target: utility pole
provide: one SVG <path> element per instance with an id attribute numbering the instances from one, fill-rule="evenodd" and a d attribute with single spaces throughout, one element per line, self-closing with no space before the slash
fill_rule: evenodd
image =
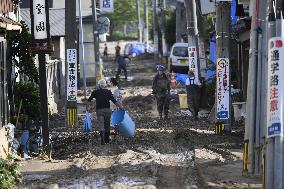
<path id="1" fill-rule="evenodd" d="M 194 28 L 196 29 L 195 32 L 198 40 L 199 54 L 200 72 L 200 76 L 206 79 L 207 79 L 207 71 L 206 58 L 204 34 L 204 19 L 201 10 L 201 5 L 200 0 L 195 0 L 196 4 L 195 2 L 197 8 L 196 9 L 196 16 L 197 26 Z"/>
<path id="2" fill-rule="evenodd" d="M 99 35 L 96 28 L 97 19 L 96 4 L 96 0 L 91 0 L 92 2 L 92 7 L 93 23 L 93 30 L 94 46 L 95 63 L 95 85 L 96 85 L 99 75 L 98 71 L 99 71 L 100 58 L 99 45 Z"/>
<path id="3" fill-rule="evenodd" d="M 158 27 L 157 10 L 157 0 L 152 0 L 153 8 L 153 29 L 154 45 L 155 50 L 154 55 L 154 59 L 155 63 L 158 63 L 159 57 L 159 47 L 158 43 L 159 45 L 158 32 Z"/>
<path id="4" fill-rule="evenodd" d="M 230 53 L 229 55 L 230 50 L 229 46 L 230 42 L 230 35 L 231 19 L 230 10 L 231 8 L 230 3 L 221 1 L 222 2 L 217 2 L 216 23 L 216 43 L 217 65 L 216 72 L 217 80 L 216 109 L 216 118 L 217 120 L 216 125 L 222 125 L 225 132 L 231 132 L 231 99 L 230 94 L 231 90 L 230 85 L 230 66 L 229 62 L 230 58 Z"/>
<path id="5" fill-rule="evenodd" d="M 188 38 L 188 42 L 189 46 L 196 46 L 195 32 L 194 21 L 194 17 L 193 8 L 192 3 L 193 5 L 193 0 L 185 0 L 184 2 L 186 10 L 187 29 Z"/>
<path id="6" fill-rule="evenodd" d="M 82 10 L 82 0 L 79 0 L 79 8 L 80 30 L 80 38 L 81 44 L 80 42 L 81 46 L 82 60 L 83 66 L 81 67 L 82 69 L 83 79 L 84 95 L 85 100 L 86 98 L 86 90 L 87 86 L 86 82 L 85 61 L 85 56 L 84 39 L 84 29 L 83 25 Z M 67 27 L 67 28 L 70 27 L 70 22 L 66 22 L 68 26 Z M 70 30 L 73 32 L 74 32 L 74 29 Z M 70 32 L 68 29 L 67 33 Z M 67 18 L 65 19 L 69 19 L 71 18 Z M 74 22 L 73 19 L 72 21 Z"/>
<path id="7" fill-rule="evenodd" d="M 266 137 L 267 138 L 266 141 L 267 142 L 265 154 L 265 179 L 264 184 L 265 182 L 265 188 L 270 189 L 268 188 L 273 188 L 274 184 L 274 163 L 275 165 L 274 158 L 274 153 L 275 155 L 274 146 L 274 140 L 275 139 Z M 276 36 L 276 18 L 275 13 L 273 8 L 274 0 L 268 0 L 267 3 L 268 10 L 267 17 L 268 26 L 267 31 L 267 41 L 271 38 Z M 267 127 L 265 127 L 264 132 L 266 135 L 267 131 Z M 266 48 L 268 49 L 269 47 L 267 44 Z M 268 112 L 265 113 L 268 114 Z"/>
<path id="8" fill-rule="evenodd" d="M 181 3 L 177 1 L 176 4 L 176 42 L 180 42 L 182 41 L 181 30 L 181 21 L 182 7 L 182 3 Z"/>
<path id="9" fill-rule="evenodd" d="M 77 77 L 77 70 L 72 70 L 75 68 L 74 63 L 77 64 L 79 63 L 77 58 L 77 54 L 73 55 L 76 59 L 73 61 L 68 61 L 70 60 L 69 56 L 72 54 L 69 52 L 77 52 L 77 43 L 76 45 L 77 37 L 77 27 L 73 27 L 77 25 L 76 20 L 76 0 L 65 0 L 65 50 L 66 48 L 65 55 L 65 65 L 66 87 L 67 87 L 66 92 L 67 92 L 66 99 L 66 125 L 69 126 L 74 126 L 77 122 L 77 96 L 70 91 L 76 91 L 78 87 L 74 88 L 71 85 L 77 86 L 77 83 L 79 79 Z M 75 77 L 74 81 L 70 81 L 71 75 L 72 73 L 72 77 Z M 84 64 L 83 66 L 83 73 L 84 71 Z M 70 67 L 69 65 L 74 65 Z M 84 96 L 85 94 L 85 89 L 84 91 Z"/>
<path id="10" fill-rule="evenodd" d="M 149 24 L 148 19 L 148 0 L 144 0 L 144 36 L 143 41 L 146 45 L 147 48 L 148 46 L 148 37 L 149 39 L 148 35 L 148 31 L 149 33 L 148 28 L 148 22 Z"/>
<path id="11" fill-rule="evenodd" d="M 283 188 L 284 184 L 283 185 L 283 130 L 282 132 L 282 134 L 278 136 L 275 137 L 274 156 L 274 188 L 277 189 Z M 281 0 L 277 0 L 275 1 L 276 11 L 276 37 L 284 37 L 283 24 L 284 19 L 283 16 L 283 1 Z M 283 129 L 283 120 L 282 121 L 281 125 L 281 129 L 282 131 Z M 278 105 L 281 106 L 283 106 L 283 104 Z M 284 118 L 282 116 L 284 115 L 281 115 L 282 119 Z"/>
<path id="12" fill-rule="evenodd" d="M 168 53 L 168 47 L 165 36 L 166 30 L 165 32 L 166 28 L 166 15 L 165 11 L 166 7 L 166 0 L 161 0 L 162 4 L 161 5 L 161 25 L 162 41 L 162 46 L 163 58 L 165 62 L 164 63 L 166 62 L 166 58 Z"/>
<path id="13" fill-rule="evenodd" d="M 33 46 L 31 47 L 34 52 L 38 54 L 39 66 L 40 93 L 41 115 L 42 127 L 43 143 L 44 149 L 50 156 L 49 133 L 49 124 L 48 105 L 47 90 L 46 67 L 46 54 L 50 53 L 51 49 L 50 42 L 50 36 L 49 13 L 49 6 L 47 0 L 37 2 L 30 0 L 30 4 L 31 6 L 30 10 L 31 22 L 31 31 L 33 38 Z"/>
<path id="14" fill-rule="evenodd" d="M 142 42 L 142 26 L 141 22 L 140 9 L 140 0 L 136 0 L 136 4 L 137 18 L 137 22 L 138 34 L 138 38 L 139 42 Z"/>

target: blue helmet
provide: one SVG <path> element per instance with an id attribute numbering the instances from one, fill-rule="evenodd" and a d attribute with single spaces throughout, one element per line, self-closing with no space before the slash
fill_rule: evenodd
<path id="1" fill-rule="evenodd" d="M 161 65 L 157 65 L 157 71 L 162 71 L 162 72 L 166 70 L 165 66 Z"/>

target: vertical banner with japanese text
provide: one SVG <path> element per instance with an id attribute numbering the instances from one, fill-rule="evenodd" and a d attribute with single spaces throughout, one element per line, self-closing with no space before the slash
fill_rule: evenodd
<path id="1" fill-rule="evenodd" d="M 194 72 L 195 75 L 198 79 L 198 73 L 197 58 L 197 50 L 195 46 L 190 46 L 192 47 L 188 47 L 189 63 L 189 70 Z"/>
<path id="2" fill-rule="evenodd" d="M 47 29 L 48 21 L 47 17 L 47 13 L 46 9 L 49 7 L 46 7 L 46 0 L 32 0 L 32 24 L 33 28 L 32 29 L 35 41 L 36 40 L 43 40 L 48 38 L 48 33 Z"/>
<path id="3" fill-rule="evenodd" d="M 268 95 L 267 102 L 267 138 L 272 137 L 279 136 L 283 134 L 283 109 L 284 87 L 284 63 L 283 65 L 284 57 L 284 48 L 283 46 L 284 38 L 274 37 L 269 40 L 268 59 L 268 88 L 267 93 L 268 91 L 267 97 Z"/>
<path id="4" fill-rule="evenodd" d="M 67 49 L 67 62 L 68 66 L 67 75 L 67 101 L 77 101 L 77 50 L 75 49 Z"/>
<path id="5" fill-rule="evenodd" d="M 114 9 L 113 0 L 100 0 L 100 5 L 101 13 L 113 13 L 114 11 Z"/>
<path id="6" fill-rule="evenodd" d="M 230 113 L 230 95 L 229 76 L 229 59 L 227 58 L 219 58 L 217 59 L 216 76 L 216 93 L 217 91 L 216 98 L 217 106 L 216 117 L 217 119 L 222 120 L 229 119 Z"/>

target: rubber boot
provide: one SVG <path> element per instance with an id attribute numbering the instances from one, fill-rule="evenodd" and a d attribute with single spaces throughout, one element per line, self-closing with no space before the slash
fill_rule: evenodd
<path id="1" fill-rule="evenodd" d="M 103 131 L 100 131 L 101 143 L 101 145 L 105 145 L 105 136 Z"/>
<path id="2" fill-rule="evenodd" d="M 105 132 L 105 135 L 104 133 L 105 139 L 104 137 L 105 141 L 106 144 L 110 143 L 110 132 Z"/>

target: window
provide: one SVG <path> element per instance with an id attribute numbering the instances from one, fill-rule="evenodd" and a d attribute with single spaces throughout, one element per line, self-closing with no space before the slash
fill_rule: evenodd
<path id="1" fill-rule="evenodd" d="M 175 56 L 184 57 L 188 57 L 188 51 L 187 47 L 174 47 L 173 51 L 173 55 Z"/>

